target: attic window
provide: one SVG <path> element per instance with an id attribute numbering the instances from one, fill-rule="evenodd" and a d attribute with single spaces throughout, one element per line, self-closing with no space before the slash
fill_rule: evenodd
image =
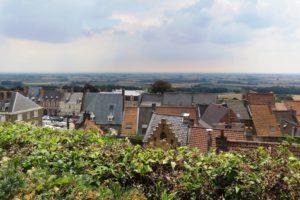
<path id="1" fill-rule="evenodd" d="M 112 122 L 113 120 L 113 115 L 110 115 L 107 117 L 107 121 Z"/>
<path id="2" fill-rule="evenodd" d="M 132 129 L 132 124 L 131 123 L 127 123 L 126 125 L 126 129 Z"/>
<path id="3" fill-rule="evenodd" d="M 163 140 L 167 138 L 167 136 L 165 132 L 161 132 L 160 135 L 160 139 Z"/>
<path id="4" fill-rule="evenodd" d="M 271 126 L 270 129 L 272 133 L 276 132 L 276 127 Z"/>

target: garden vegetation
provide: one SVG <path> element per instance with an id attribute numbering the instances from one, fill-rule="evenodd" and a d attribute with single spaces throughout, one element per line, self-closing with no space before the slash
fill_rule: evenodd
<path id="1" fill-rule="evenodd" d="M 213 151 L 205 155 L 201 154 L 197 149 L 180 148 L 167 151 L 159 149 L 144 148 L 138 145 L 134 146 L 125 140 L 118 140 L 101 136 L 97 132 L 79 130 L 75 131 L 57 130 L 46 128 L 37 128 L 27 124 L 0 124 L 0 199 L 28 200 L 35 199 L 103 199 L 107 200 L 114 199 L 132 199 L 136 200 L 153 199 L 171 200 L 178 199 L 300 199 L 300 161 L 283 147 L 271 153 L 261 148 L 254 151 L 218 154 Z"/>

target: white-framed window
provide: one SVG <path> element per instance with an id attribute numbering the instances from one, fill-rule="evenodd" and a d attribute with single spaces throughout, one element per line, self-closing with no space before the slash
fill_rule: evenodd
<path id="1" fill-rule="evenodd" d="M 20 121 L 24 120 L 23 119 L 23 114 L 18 114 L 17 116 L 17 120 Z"/>
<path id="2" fill-rule="evenodd" d="M 6 121 L 6 117 L 7 116 L 3 115 L 1 116 L 0 117 L 0 122 L 5 122 Z"/>
<path id="3" fill-rule="evenodd" d="M 37 118 L 38 116 L 38 111 L 34 111 L 34 118 Z"/>
<path id="4" fill-rule="evenodd" d="M 27 115 L 27 120 L 30 120 L 30 112 L 28 112 Z"/>

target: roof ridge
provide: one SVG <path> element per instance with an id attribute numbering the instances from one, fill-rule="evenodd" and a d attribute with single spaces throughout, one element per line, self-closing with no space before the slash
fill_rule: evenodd
<path id="1" fill-rule="evenodd" d="M 17 92 L 13 92 L 15 95 L 14 101 L 13 105 L 12 112 L 14 112 L 16 104 L 16 100 L 19 93 Z"/>

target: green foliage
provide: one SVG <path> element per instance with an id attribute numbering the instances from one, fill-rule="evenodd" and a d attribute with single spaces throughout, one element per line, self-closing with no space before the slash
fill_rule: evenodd
<path id="1" fill-rule="evenodd" d="M 171 83 L 170 83 L 166 81 L 160 80 L 158 80 L 154 82 L 149 89 L 151 93 L 159 93 L 172 92 L 175 90 L 172 87 Z"/>
<path id="2" fill-rule="evenodd" d="M 223 153 L 219 154 L 212 152 L 203 156 L 197 149 L 179 148 L 166 151 L 159 149 L 143 148 L 139 145 L 133 146 L 125 141 L 104 137 L 93 131 L 60 131 L 47 128 L 36 128 L 26 124 L 0 124 L 0 199 L 118 199 L 161 199 L 165 200 L 190 199 L 299 199 L 300 175 L 300 161 L 283 147 L 271 153 L 262 148 L 241 153 Z"/>
<path id="3" fill-rule="evenodd" d="M 292 96 L 290 95 L 283 94 L 279 95 L 276 95 L 276 102 L 289 101 L 290 101 L 294 100 Z"/>

